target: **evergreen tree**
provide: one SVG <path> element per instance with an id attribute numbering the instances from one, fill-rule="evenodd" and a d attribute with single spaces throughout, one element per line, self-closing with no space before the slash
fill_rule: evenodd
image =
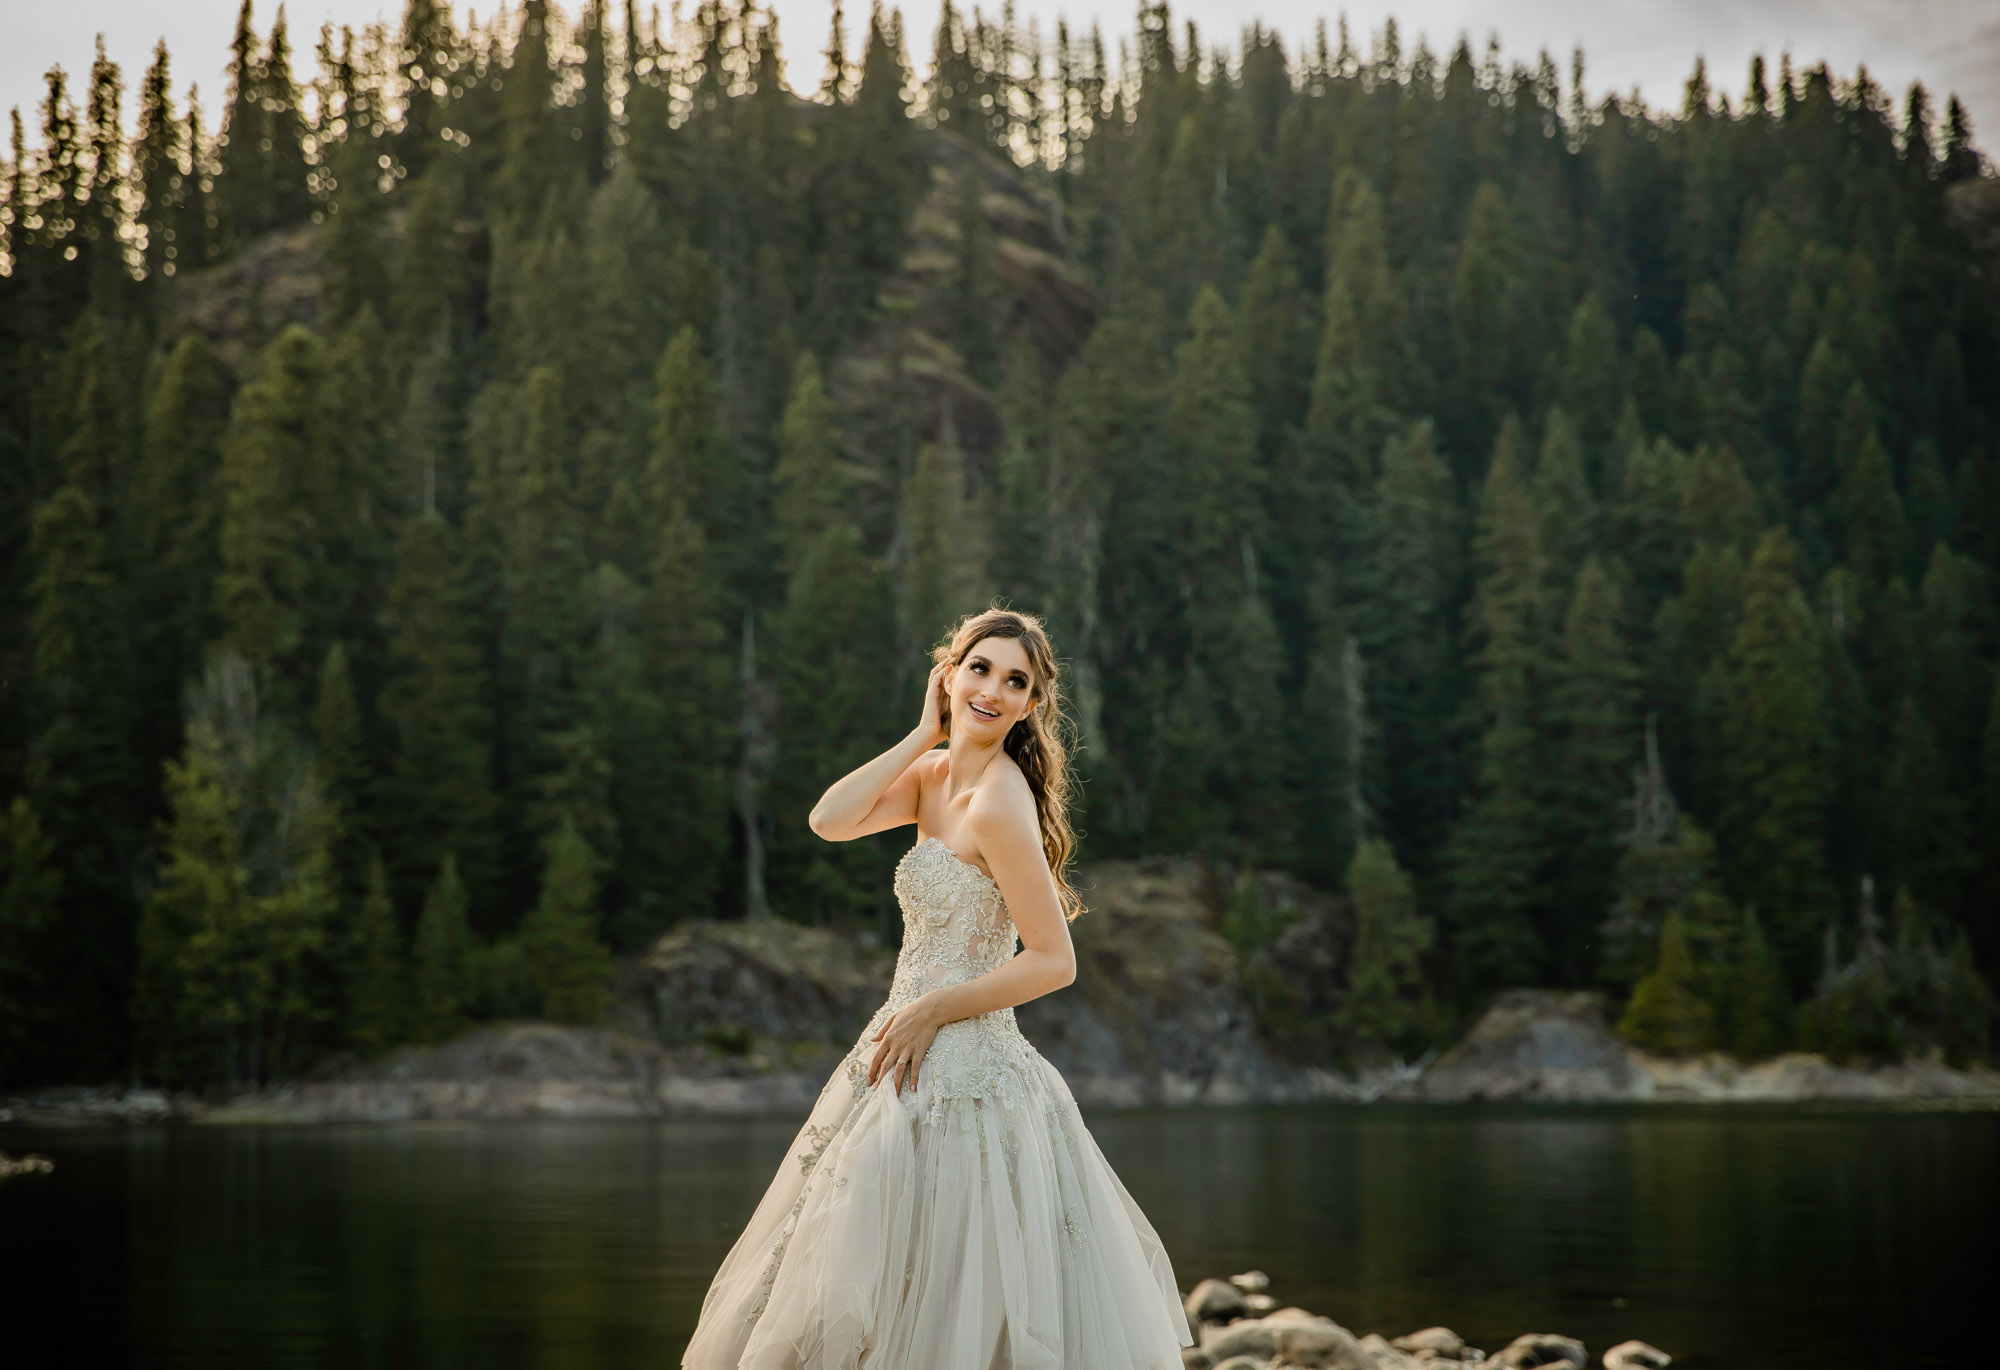
<path id="1" fill-rule="evenodd" d="M 120 630 L 125 610 L 96 503 L 75 484 L 65 484 L 35 510 L 29 554 L 35 569 L 29 592 L 29 640 L 37 711 L 26 757 L 26 786 L 38 813 L 51 815 L 46 827 L 62 877 L 63 920 L 68 948 L 64 1020 L 58 1052 L 96 1070 L 110 1069 L 122 1051 L 119 1000 L 132 971 L 132 880 L 138 855 L 143 798 L 133 743 L 135 725 L 129 645 Z"/>
<path id="2" fill-rule="evenodd" d="M 1492 440 L 1508 394 L 1508 374 L 1515 309 L 1508 282 L 1512 276 L 1511 216 L 1504 193 L 1492 182 L 1481 183 L 1472 200 L 1465 232 L 1451 276 L 1449 303 L 1452 355 L 1456 365 L 1450 421 L 1446 429 L 1448 446 L 1457 451 L 1482 451 Z"/>
<path id="3" fill-rule="evenodd" d="M 362 1058 L 372 1057 L 403 1040 L 410 1001 L 402 939 L 380 856 L 369 861 L 364 892 L 357 905 L 344 952 L 344 1004 L 347 1041 Z"/>
<path id="4" fill-rule="evenodd" d="M 1663 602 L 1674 592 L 1691 547 L 1691 537 L 1678 512 L 1687 456 L 1661 437 L 1650 441 L 1636 436 L 1624 454 L 1618 493 L 1606 512 L 1609 531 L 1631 573 L 1633 593 L 1632 612 L 1635 623 L 1650 625 Z M 1637 411 L 1628 410 L 1635 424 Z"/>
<path id="5" fill-rule="evenodd" d="M 1791 1007 L 1784 976 L 1754 910 L 1745 909 L 1737 943 L 1736 958 L 1731 968 L 1726 1001 L 1726 1044 L 1736 1059 L 1753 1062 L 1770 1056 L 1787 1045 L 1791 1036 Z"/>
<path id="6" fill-rule="evenodd" d="M 551 11 L 547 0 L 524 0 L 520 26 L 500 93 L 501 159 L 496 179 L 503 204 L 517 226 L 533 224 L 575 163 L 558 141 L 564 135 L 564 121 L 556 112 L 556 76 L 551 41 Z"/>
<path id="7" fill-rule="evenodd" d="M 1694 968 L 1679 915 L 1670 914 L 1661 927 L 1658 962 L 1654 970 L 1640 981 L 1617 1027 L 1620 1036 L 1645 1050 L 1668 1056 L 1689 1055 L 1709 1049 L 1715 1041 L 1714 1010 L 1696 993 Z"/>
<path id="8" fill-rule="evenodd" d="M 215 211 L 223 247 L 236 251 L 271 230 L 299 222 L 310 210 L 304 142 L 305 132 L 291 73 L 289 40 L 282 8 L 273 26 L 264 52 L 257 52 L 250 0 L 243 0 L 231 44 L 230 95 L 219 137 L 215 178 Z"/>
<path id="9" fill-rule="evenodd" d="M 631 454 L 633 467 L 643 466 L 644 423 L 661 354 L 689 302 L 675 289 L 673 244 L 655 198 L 628 166 L 623 165 L 591 195 L 581 246 L 584 286 L 591 301 L 591 326 L 584 341 L 591 367 L 580 380 L 601 425 L 611 431 Z"/>
<path id="10" fill-rule="evenodd" d="M 1988 1063 L 1992 1056 L 1991 1022 L 1994 1010 L 1994 995 L 1974 965 L 1970 941 L 1963 927 L 1954 934 L 1943 991 L 1941 1037 L 1947 1062 L 1960 1068 Z"/>
<path id="11" fill-rule="evenodd" d="M 1381 362 L 1395 357 L 1402 328 L 1395 283 L 1388 267 L 1380 202 L 1373 189 L 1352 168 L 1343 168 L 1334 183 L 1327 235 L 1327 285 L 1321 313 L 1321 334 L 1308 411 L 1298 447 L 1297 470 L 1285 494 L 1323 507 L 1355 494 L 1371 479 L 1374 457 L 1396 426 L 1392 395 L 1386 391 Z"/>
<path id="12" fill-rule="evenodd" d="M 133 584 L 134 659 L 139 671 L 136 696 L 144 710 L 143 753 L 153 761 L 178 751 L 180 719 L 176 703 L 182 683 L 194 672 L 200 650 L 215 636 L 215 582 L 220 571 L 219 532 L 221 441 L 230 408 L 220 362 L 203 334 L 192 329 L 177 339 L 158 367 L 148 393 L 142 422 L 139 459 L 123 522 L 133 563 L 148 568 Z"/>
<path id="13" fill-rule="evenodd" d="M 449 6 L 433 0 L 406 0 L 402 25 L 394 54 L 403 93 L 401 126 L 394 137 L 395 155 L 412 179 L 420 177 L 438 157 L 443 131 L 450 126 L 453 77 L 460 73 L 465 57 Z"/>
<path id="14" fill-rule="evenodd" d="M 396 570 L 383 608 L 387 673 L 378 702 L 385 736 L 386 763 L 372 798 L 394 891 L 408 900 L 430 885 L 444 861 L 455 861 L 473 888 L 490 897 L 495 889 L 497 851 L 490 753 L 491 716 L 483 700 L 484 676 L 480 655 L 468 632 L 475 615 L 465 588 L 453 531 L 435 513 L 410 521 L 397 543 Z"/>
<path id="15" fill-rule="evenodd" d="M 634 673 L 622 724 L 614 730 L 621 765 L 616 788 L 622 827 L 628 832 L 657 834 L 657 840 L 627 844 L 618 877 L 628 891 L 642 891 L 660 906 L 654 922 L 642 931 L 658 932 L 659 923 L 710 909 L 718 890 L 728 837 L 723 774 L 728 751 L 724 639 L 704 527 L 694 513 L 701 464 L 713 450 L 713 391 L 698 368 L 693 332 L 684 327 L 663 355 L 658 374 L 649 485 L 653 540 L 635 646 L 643 649 L 644 666 Z M 642 933 L 628 926 L 614 939 L 623 946 Z"/>
<path id="16" fill-rule="evenodd" d="M 1993 674 L 1993 687 L 1980 740 L 1980 785 L 1978 801 L 1982 831 L 1989 834 L 2000 830 L 2000 669 Z M 2000 844 L 1983 842 L 1982 901 L 1970 922 L 1976 950 L 1990 961 L 2000 954 Z"/>
<path id="17" fill-rule="evenodd" d="M 1812 617 L 1794 573 L 1792 540 L 1783 529 L 1772 529 L 1761 538 L 1744 581 L 1742 613 L 1717 694 L 1719 773 L 1725 782 L 1720 805 L 1726 883 L 1737 900 L 1754 908 L 1769 922 L 1780 958 L 1795 985 L 1808 971 L 1813 937 L 1830 905 L 1823 834 L 1823 787 L 1826 761 L 1825 688 Z"/>
<path id="18" fill-rule="evenodd" d="M 952 275 L 946 292 L 947 338 L 959 354 L 964 372 L 978 383 L 991 388 L 999 381 L 1000 344 L 1006 328 L 994 262 L 996 246 L 984 203 L 984 172 L 977 160 L 968 160 L 957 174 L 953 190 L 954 245 Z"/>
<path id="19" fill-rule="evenodd" d="M 146 278 L 156 282 L 172 274 L 179 264 L 176 228 L 185 193 L 180 161 L 183 145 L 183 128 L 174 115 L 169 70 L 169 55 L 164 39 L 159 40 L 141 87 L 136 137 L 132 143 L 130 170 L 134 198 L 133 219 L 140 233 L 139 245 Z"/>
<path id="20" fill-rule="evenodd" d="M 1615 326 L 1594 292 L 1585 295 L 1571 315 L 1567 342 L 1556 384 L 1556 400 L 1575 424 L 1578 440 L 1590 455 L 1585 469 L 1601 471 L 1620 403 L 1623 365 Z"/>
<path id="21" fill-rule="evenodd" d="M 861 66 L 860 83 L 853 102 L 830 112 L 810 191 L 804 250 L 813 270 L 803 342 L 825 351 L 847 340 L 871 312 L 878 282 L 900 265 L 909 242 L 909 213 L 930 182 L 929 160 L 918 143 L 903 92 L 911 83 L 902 49 L 900 21 L 877 7 L 872 13 Z M 947 30 L 949 10 L 940 18 L 940 32 Z"/>
<path id="22" fill-rule="evenodd" d="M 965 494 L 967 479 L 964 452 L 948 422 L 939 441 L 920 446 L 902 495 L 903 551 L 897 571 L 899 635 L 902 656 L 910 661 L 926 651 L 949 626 L 980 601 L 984 570 L 975 524 Z"/>
<path id="23" fill-rule="evenodd" d="M 775 816 L 772 856 L 778 885 L 794 893 L 786 903 L 823 921 L 837 910 L 866 908 L 877 897 L 869 884 L 883 873 L 861 844 L 826 844 L 810 836 L 803 819 L 825 784 L 853 764 L 852 741 L 878 730 L 887 719 L 887 704 L 866 663 L 891 659 L 894 631 L 878 569 L 865 552 L 861 533 L 848 511 L 852 481 L 838 451 L 834 410 L 812 353 L 802 354 L 780 434 L 782 455 L 777 468 L 776 518 L 786 599 L 771 621 L 771 687 L 775 694 L 776 742 L 768 809 Z"/>
<path id="24" fill-rule="evenodd" d="M 131 273 L 126 257 L 126 151 L 121 112 L 122 78 L 118 67 L 106 57 L 101 34 L 91 72 L 85 135 L 89 169 L 82 185 L 83 212 L 77 246 L 88 281 L 88 293 L 93 307 L 111 318 L 123 318 L 130 293 Z"/>
<path id="25" fill-rule="evenodd" d="M 582 50 L 580 66 L 581 91 L 573 107 L 571 135 L 576 157 L 592 184 L 602 182 L 611 168 L 612 117 L 606 0 L 590 0 L 581 16 Z"/>
<path id="26" fill-rule="evenodd" d="M 60 1022 L 59 997 L 63 989 L 58 979 L 64 949 L 58 934 L 62 875 L 55 863 L 55 850 L 27 799 L 17 796 L 0 819 L 0 1081 L 11 1087 L 40 1082 L 59 1057 L 48 1038 Z"/>
<path id="27" fill-rule="evenodd" d="M 189 694 L 185 753 L 167 766 L 166 789 L 170 814 L 161 877 L 140 924 L 132 1011 L 144 1071 L 152 1079 L 181 1085 L 211 1078 L 233 1086 L 261 1083 L 299 1065 L 299 1036 L 313 1007 L 303 993 L 307 961 L 324 943 L 334 901 L 329 860 L 330 825 L 318 779 L 300 744 L 264 707 L 250 667 L 241 657 L 224 652 Z"/>
<path id="28" fill-rule="evenodd" d="M 1462 672 L 1455 649 L 1456 609 L 1465 562 L 1463 522 L 1455 482 L 1435 446 L 1432 426 L 1425 421 L 1383 448 L 1382 466 L 1363 520 L 1356 580 L 1356 635 L 1372 685 L 1371 709 L 1378 731 L 1369 769 L 1369 790 L 1380 797 L 1377 812 L 1383 834 L 1423 873 L 1429 874 L 1453 814 L 1460 770 L 1452 745 L 1453 715 L 1460 696 Z"/>
<path id="29" fill-rule="evenodd" d="M 1883 876 L 1933 907 L 1957 905 L 1974 859 L 1966 812 L 1946 769 L 1933 729 L 1912 696 L 1906 694 L 1897 702 L 1890 725 L 1875 803 L 1881 812 L 1881 859 Z"/>
<path id="30" fill-rule="evenodd" d="M 416 928 L 412 957 L 412 1033 L 417 1041 L 439 1042 L 455 1034 L 463 1026 L 471 998 L 473 938 L 467 914 L 469 896 L 459 877 L 455 858 L 447 855 L 440 866 L 437 878 L 427 893 Z"/>
<path id="31" fill-rule="evenodd" d="M 1551 770 L 1546 802 L 1551 842 L 1563 856 L 1552 876 L 1552 905 L 1558 919 L 1554 947 L 1556 972 L 1565 983 L 1577 984 L 1586 979 L 1593 932 L 1591 911 L 1605 907 L 1617 858 L 1615 810 L 1635 748 L 1638 673 L 1623 639 L 1621 605 L 1615 583 L 1595 558 L 1585 561 L 1570 602 L 1549 677 L 1543 724 Z"/>
<path id="32" fill-rule="evenodd" d="M 1357 848 L 1346 881 L 1355 909 L 1357 929 L 1346 994 L 1340 1010 L 1340 1025 L 1351 1041 L 1362 1049 L 1409 1046 L 1418 1023 L 1410 997 L 1420 983 L 1421 961 L 1430 948 L 1433 935 L 1432 921 L 1419 915 L 1410 878 L 1398 865 L 1385 840 L 1371 837 Z"/>
<path id="33" fill-rule="evenodd" d="M 1602 926 L 1602 950 L 1598 966 L 1599 980 L 1619 990 L 1631 989 L 1656 963 L 1661 931 L 1668 917 L 1678 917 L 1693 953 L 1713 971 L 1720 969 L 1733 929 L 1734 916 L 1717 888 L 1717 843 L 1701 826 L 1679 811 L 1662 770 L 1660 753 L 1649 719 L 1644 762 L 1634 770 L 1634 791 L 1625 807 L 1630 818 L 1618 838 L 1624 849 L 1618 860 L 1608 914 Z M 1712 1000 L 1722 1000 L 1721 986 L 1711 983 L 1705 987 Z"/>
<path id="34" fill-rule="evenodd" d="M 1547 757 L 1540 733 L 1545 669 L 1551 638 L 1549 564 L 1541 522 L 1521 469 L 1513 431 L 1503 428 L 1487 478 L 1476 548 L 1481 575 L 1469 613 L 1467 650 L 1475 671 L 1474 715 L 1478 738 L 1474 802 L 1454 833 L 1451 859 L 1453 937 L 1462 973 L 1469 980 L 1497 980 L 1506 984 L 1532 983 L 1545 964 L 1548 950 L 1536 927 L 1547 901 L 1548 834 L 1540 787 Z"/>
<path id="35" fill-rule="evenodd" d="M 362 855 L 369 847 L 364 799 L 372 784 L 362 719 L 345 646 L 337 641 L 328 650 L 320 670 L 313 721 L 317 765 L 331 822 L 338 832 L 334 847 L 334 873 L 340 889 L 359 893 L 369 865 Z"/>
<path id="36" fill-rule="evenodd" d="M 324 347 L 311 332 L 293 325 L 264 351 L 254 377 L 237 396 L 222 443 L 220 569 L 214 587 L 223 645 L 257 667 L 274 669 L 278 708 L 302 708 L 328 642 L 314 630 L 327 570 L 312 485 L 337 467 L 340 417 L 328 405 L 328 366 Z"/>
<path id="37" fill-rule="evenodd" d="M 1149 550 L 1155 584 L 1178 588 L 1179 672 L 1162 727 L 1173 749 L 1162 782 L 1173 803 L 1153 832 L 1197 845 L 1231 838 L 1252 850 L 1280 836 L 1286 826 L 1281 794 L 1283 764 L 1280 644 L 1257 565 L 1257 546 L 1267 540 L 1262 519 L 1262 472 L 1255 459 L 1254 418 L 1227 307 L 1214 290 L 1203 290 L 1194 306 L 1191 335 L 1175 352 L 1174 380 L 1166 417 L 1171 441 L 1166 464 L 1141 509 L 1158 540 Z"/>
<path id="38" fill-rule="evenodd" d="M 597 858 L 573 821 L 564 818 L 543 843 L 544 866 L 540 898 L 523 923 L 518 938 L 541 1000 L 541 1013 L 558 1022 L 591 1023 L 601 1016 L 607 1001 L 611 959 L 597 933 Z"/>
<path id="39" fill-rule="evenodd" d="M 1237 332 L 1242 368 L 1250 383 L 1252 404 L 1256 414 L 1259 450 L 1266 464 L 1277 458 L 1290 432 L 1304 421 L 1312 388 L 1313 349 L 1312 320 L 1304 303 L 1301 279 L 1291 246 L 1280 227 L 1269 225 L 1244 279 Z"/>
<path id="40" fill-rule="evenodd" d="M 544 835 L 566 818 L 605 844 L 613 832 L 602 738 L 591 733 L 578 696 L 582 624 L 578 610 L 586 568 L 582 525 L 574 500 L 567 457 L 568 439 L 556 373 L 546 366 L 531 373 L 521 399 L 519 443 L 492 490 L 500 562 L 497 604 L 502 738 L 520 831 Z"/>
<path id="41" fill-rule="evenodd" d="M 1308 875 L 1333 885 L 1347 869 L 1369 824 L 1370 808 L 1366 793 L 1366 753 L 1371 737 L 1366 667 L 1347 613 L 1340 600 L 1331 567 L 1321 563 L 1310 605 L 1315 623 L 1301 689 L 1292 713 L 1317 719 L 1296 746 L 1296 785 L 1301 798 L 1299 862 Z"/>
<path id="42" fill-rule="evenodd" d="M 1574 588 L 1585 561 L 1599 546 L 1600 512 L 1585 469 L 1582 446 L 1568 416 L 1561 409 L 1552 407 L 1547 414 L 1544 437 L 1533 477 L 1533 493 L 1541 518 L 1553 585 L 1566 594 Z"/>

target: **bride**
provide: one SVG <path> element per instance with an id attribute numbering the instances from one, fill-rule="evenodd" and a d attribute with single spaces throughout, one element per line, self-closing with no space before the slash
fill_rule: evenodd
<path id="1" fill-rule="evenodd" d="M 691 1370 L 832 1370 L 1179 1370 L 1181 1346 L 1191 1343 L 1170 1263 L 1159 1239 L 1086 1130 L 1064 1081 L 1018 1031 L 1012 1007 L 1072 983 L 1076 966 L 1067 924 L 1082 907 L 1064 872 L 1072 849 L 1056 664 L 1040 620 L 998 607 L 965 618 L 935 652 L 919 723 L 902 741 L 830 786 L 808 819 L 818 836 L 844 841 L 912 822 L 920 834 L 894 873 L 905 933 L 890 994 L 827 1083 L 780 1170 L 715 1276 L 682 1363 Z"/>

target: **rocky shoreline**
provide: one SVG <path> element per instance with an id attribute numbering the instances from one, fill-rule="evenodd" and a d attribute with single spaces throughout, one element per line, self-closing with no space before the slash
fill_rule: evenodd
<path id="1" fill-rule="evenodd" d="M 1358 1336 L 1331 1318 L 1296 1307 L 1279 1307 L 1263 1272 L 1250 1271 L 1223 1279 L 1205 1279 L 1186 1297 L 1185 1310 L 1196 1344 L 1181 1353 L 1185 1370 L 1283 1370 L 1287 1367 L 1321 1370 L 1445 1370 L 1474 1364 L 1506 1370 L 1557 1367 L 1585 1370 L 1589 1363 L 1586 1345 L 1574 1338 L 1546 1332 L 1525 1333 L 1491 1354 L 1470 1345 L 1448 1327 L 1435 1326 L 1392 1338 L 1373 1332 Z M 1628 1340 L 1603 1352 L 1600 1363 L 1607 1370 L 1662 1370 L 1673 1360 L 1668 1353 L 1640 1341 Z"/>
<path id="2" fill-rule="evenodd" d="M 739 1052 L 699 1044 L 671 1048 L 613 1029 L 518 1023 L 486 1026 L 438 1047 L 402 1047 L 381 1061 L 332 1075 L 224 1097 L 206 1097 L 134 1086 L 60 1087 L 0 1098 L 0 1124 L 75 1126 L 180 1123 L 223 1125 L 472 1119 L 589 1118 L 805 1114 L 837 1063 L 841 1049 L 825 1044 L 752 1042 Z M 1573 1013 L 1530 1013 L 1512 1000 L 1497 1005 L 1466 1040 L 1433 1063 L 1358 1077 L 1329 1070 L 1272 1071 L 1250 1083 L 1063 1069 L 1067 1083 L 1085 1107 L 1325 1102 L 1378 1103 L 1736 1104 L 1823 1103 L 1894 1106 L 2000 1108 L 2000 1074 L 1919 1061 L 1876 1067 L 1836 1066 L 1820 1056 L 1793 1053 L 1749 1066 L 1721 1057 L 1669 1061 L 1632 1052 Z"/>
<path id="3" fill-rule="evenodd" d="M 1187 862 L 1100 862 L 1086 872 L 1090 915 L 1073 926 L 1080 971 L 1074 987 L 1019 1007 L 1019 1025 L 1085 1107 L 1198 1106 L 1326 1102 L 1842 1103 L 2000 1108 L 2000 1072 L 1953 1069 L 1934 1059 L 1876 1066 L 1842 1065 L 1802 1052 L 1744 1064 L 1719 1055 L 1669 1060 L 1634 1051 L 1611 1031 L 1609 1005 L 1598 994 L 1518 989 L 1499 993 L 1464 1038 L 1441 1055 L 1360 1072 L 1335 1068 L 1340 1043 L 1325 1032 L 1338 1006 L 1325 997 L 1345 956 L 1344 905 L 1274 876 L 1260 898 L 1288 915 L 1285 932 L 1246 961 L 1222 937 L 1197 873 Z M 382 1057 L 226 1099 L 132 1087 L 58 1088 L 0 1100 L 0 1121 L 64 1125 L 190 1121 L 215 1124 L 804 1113 L 888 989 L 895 955 L 872 937 L 771 920 L 685 923 L 617 971 L 608 1023 L 595 1028 L 524 1022 L 483 1025 L 443 1044 L 399 1048 Z M 1281 1031 L 1251 1011 L 1255 993 L 1292 1005 Z"/>

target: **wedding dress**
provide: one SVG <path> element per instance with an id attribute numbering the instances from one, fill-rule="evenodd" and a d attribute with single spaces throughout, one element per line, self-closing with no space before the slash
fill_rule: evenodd
<path id="1" fill-rule="evenodd" d="M 904 853 L 894 876 L 905 928 L 891 993 L 833 1074 L 746 1227 L 714 1276 L 682 1365 L 694 1370 L 1179 1370 L 1181 1346 L 1191 1344 L 1168 1256 L 1154 1230 L 1087 1132 L 1067 1085 L 1018 1030 L 1011 1007 L 940 1027 L 912 1087 L 866 1082 L 874 1035 L 892 1013 L 933 987 L 963 982 L 997 968 L 1014 954 L 1018 938 L 995 881 L 932 836 Z"/>

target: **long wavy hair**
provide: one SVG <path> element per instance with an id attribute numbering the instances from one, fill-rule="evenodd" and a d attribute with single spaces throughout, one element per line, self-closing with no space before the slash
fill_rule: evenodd
<path id="1" fill-rule="evenodd" d="M 1084 910 L 1080 897 L 1068 880 L 1067 867 L 1074 853 L 1075 837 L 1068 816 L 1070 777 L 1068 772 L 1069 722 L 1063 710 L 1058 666 L 1042 621 L 1038 616 L 996 605 L 965 616 L 932 651 L 933 663 L 957 667 L 979 641 L 994 637 L 1016 639 L 1027 654 L 1034 677 L 1032 689 L 1036 701 L 1003 739 L 1003 748 L 1023 772 L 1034 796 L 1043 847 L 1066 920 L 1073 921 Z M 952 722 L 948 710 L 943 717 L 947 739 Z"/>

